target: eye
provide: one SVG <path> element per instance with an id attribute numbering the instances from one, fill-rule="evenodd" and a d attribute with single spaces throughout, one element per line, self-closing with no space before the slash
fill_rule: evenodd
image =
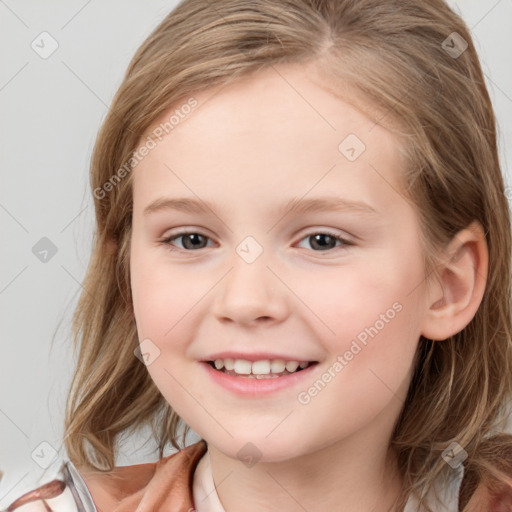
<path id="1" fill-rule="evenodd" d="M 183 231 L 173 235 L 163 240 L 160 242 L 169 246 L 168 248 L 172 251 L 176 249 L 172 243 L 173 241 L 178 239 L 182 239 L 182 247 L 178 247 L 177 249 L 185 250 L 187 251 L 197 249 L 201 249 L 205 247 L 204 241 L 210 238 L 200 233 L 191 231 L 187 232 Z"/>
<path id="2" fill-rule="evenodd" d="M 328 232 L 319 232 L 317 233 L 313 233 L 306 236 L 302 240 L 307 240 L 311 247 L 317 252 L 324 252 L 336 248 L 336 244 L 339 242 L 342 247 L 354 245 L 353 243 L 340 236 L 340 235 Z"/>
<path id="3" fill-rule="evenodd" d="M 210 238 L 198 232 L 188 231 L 185 231 L 174 234 L 160 242 L 168 246 L 169 250 L 173 251 L 177 249 L 189 252 L 207 247 L 207 242 Z M 317 232 L 305 236 L 300 241 L 307 240 L 311 248 L 316 252 L 323 252 L 334 249 L 337 247 L 344 247 L 354 245 L 353 243 L 337 234 L 326 232 Z M 181 246 L 176 248 L 173 242 L 182 239 Z"/>

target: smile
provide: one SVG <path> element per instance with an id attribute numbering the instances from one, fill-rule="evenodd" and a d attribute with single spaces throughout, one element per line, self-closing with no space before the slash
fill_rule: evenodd
<path id="1" fill-rule="evenodd" d="M 250 361 L 242 359 L 217 359 L 213 360 L 206 360 L 201 362 L 201 366 L 207 377 L 215 386 L 219 386 L 240 397 L 257 399 L 287 389 L 304 388 L 306 382 L 318 373 L 320 366 L 317 361 L 301 361 L 291 360 L 287 361 L 279 359 Z"/>

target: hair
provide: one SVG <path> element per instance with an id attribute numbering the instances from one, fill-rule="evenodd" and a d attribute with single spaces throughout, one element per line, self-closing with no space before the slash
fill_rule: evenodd
<path id="1" fill-rule="evenodd" d="M 512 392 L 511 291 L 511 224 L 497 148 L 496 118 L 468 26 L 441 0 L 252 0 L 218 0 L 214 3 L 184 0 L 152 32 L 133 57 L 97 137 L 90 166 L 91 190 L 100 190 L 131 159 L 142 135 L 162 113 L 197 92 L 213 86 L 223 86 L 277 64 L 313 63 L 335 93 L 354 103 L 378 124 L 386 123 L 404 145 L 408 165 L 403 177 L 407 197 L 414 204 L 420 223 L 426 273 L 436 278 L 440 252 L 457 233 L 476 220 L 482 226 L 489 251 L 489 267 L 483 299 L 472 321 L 460 332 L 441 342 L 420 337 L 408 397 L 394 429 L 390 445 L 397 455 L 404 484 L 399 503 L 414 493 L 421 503 L 438 479 L 450 479 L 454 472 L 443 459 L 442 452 L 455 440 L 467 453 L 460 505 L 465 506 L 480 484 L 493 494 L 503 485 L 512 485 L 512 437 L 504 434 Z M 132 171 L 105 194 L 93 194 L 96 218 L 92 254 L 72 326 L 75 352 L 79 347 L 78 362 L 67 400 L 64 443 L 70 459 L 77 465 L 109 472 L 114 466 L 118 435 L 150 425 L 162 458 L 167 443 L 179 450 L 178 429 L 184 425 L 182 444 L 189 429 L 167 403 L 134 352 L 139 345 L 131 295 L 129 265 L 132 206 Z M 455 31 L 469 46 L 458 56 L 449 55 L 442 43 Z"/>

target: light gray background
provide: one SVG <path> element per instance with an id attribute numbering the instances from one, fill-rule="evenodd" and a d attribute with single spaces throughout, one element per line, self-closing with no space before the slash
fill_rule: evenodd
<path id="1" fill-rule="evenodd" d="M 2 348 L 0 365 L 0 469 L 5 473 L 0 485 L 0 508 L 29 488 L 43 472 L 31 455 L 36 450 L 43 460 L 51 454 L 50 445 L 62 455 L 63 418 L 66 394 L 74 363 L 71 350 L 70 319 L 78 298 L 88 261 L 92 238 L 93 208 L 88 183 L 88 165 L 96 133 L 133 54 L 148 34 L 175 5 L 175 1 L 153 0 L 66 1 L 0 0 L 0 99 L 2 112 L 0 126 L 0 153 L 1 175 L 0 192 L 1 246 L 0 303 Z M 507 182 L 511 184 L 512 122 L 512 0 L 460 0 L 449 2 L 463 17 L 472 30 L 500 125 L 499 143 L 501 159 Z M 153 442 L 145 443 L 142 438 L 127 440 L 125 452 L 117 461 L 118 466 L 157 460 Z M 30 46 L 44 30 L 58 42 L 58 49 L 44 60 Z M 33 254 L 32 247 L 43 237 L 48 237 L 57 248 L 57 253 L 44 264 Z"/>

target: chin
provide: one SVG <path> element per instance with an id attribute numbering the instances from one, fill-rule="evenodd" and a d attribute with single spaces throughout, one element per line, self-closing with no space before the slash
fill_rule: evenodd
<path id="1" fill-rule="evenodd" d="M 294 437 L 287 434 L 282 436 L 271 434 L 274 438 L 267 437 L 269 430 L 264 433 L 259 433 L 252 435 L 245 433 L 242 435 L 236 435 L 232 438 L 224 435 L 220 443 L 215 439 L 209 440 L 206 436 L 204 439 L 225 455 L 235 460 L 239 460 L 244 463 L 249 467 L 255 463 L 260 462 L 283 462 L 305 454 L 303 447 Z"/>

